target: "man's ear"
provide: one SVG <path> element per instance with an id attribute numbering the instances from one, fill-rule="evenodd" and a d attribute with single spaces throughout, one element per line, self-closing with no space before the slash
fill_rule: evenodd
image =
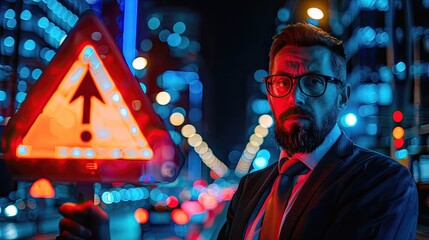
<path id="1" fill-rule="evenodd" d="M 338 98 L 338 103 L 337 103 L 339 110 L 343 110 L 347 105 L 349 100 L 351 88 L 350 84 L 346 83 L 344 87 L 342 89 L 340 94 Z"/>

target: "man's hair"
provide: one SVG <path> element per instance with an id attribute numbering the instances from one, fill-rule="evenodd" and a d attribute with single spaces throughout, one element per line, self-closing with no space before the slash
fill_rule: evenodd
<path id="1" fill-rule="evenodd" d="M 331 51 L 332 55 L 331 59 L 335 73 L 341 81 L 346 82 L 346 73 L 347 69 L 346 54 L 342 41 L 334 37 L 322 29 L 308 23 L 293 23 L 295 24 L 290 24 L 281 30 L 281 32 L 274 36 L 269 55 L 270 59 L 270 72 L 271 72 L 276 54 L 285 46 L 315 46 L 317 45 L 325 47 Z"/>

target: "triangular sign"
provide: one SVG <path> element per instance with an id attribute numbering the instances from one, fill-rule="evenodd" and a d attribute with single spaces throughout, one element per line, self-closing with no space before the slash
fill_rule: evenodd
<path id="1" fill-rule="evenodd" d="M 105 28 L 94 13 L 88 12 L 83 15 L 59 49 L 54 57 L 30 92 L 18 111 L 10 120 L 4 130 L 3 139 L 3 147 L 5 158 L 13 173 L 20 178 L 49 177 L 54 180 L 79 181 L 118 181 L 141 182 L 144 176 L 150 175 L 153 182 L 164 182 L 174 180 L 182 164 L 181 155 L 159 117 L 154 111 L 151 103 L 128 68 L 117 46 Z"/>

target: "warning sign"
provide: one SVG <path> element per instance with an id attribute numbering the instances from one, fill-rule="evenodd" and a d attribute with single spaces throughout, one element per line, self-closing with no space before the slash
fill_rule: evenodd
<path id="1" fill-rule="evenodd" d="M 60 48 L 37 82 L 32 88 L 23 104 L 4 129 L 3 140 L 3 149 L 7 163 L 18 178 L 35 178 L 46 177 L 56 180 L 87 181 L 119 181 L 140 182 L 149 180 L 153 182 L 162 182 L 174 180 L 181 165 L 181 155 L 159 117 L 155 113 L 150 102 L 144 94 L 126 64 L 116 45 L 105 28 L 99 21 L 95 14 L 89 12 L 82 17 Z M 28 171 L 28 167 L 37 167 Z"/>

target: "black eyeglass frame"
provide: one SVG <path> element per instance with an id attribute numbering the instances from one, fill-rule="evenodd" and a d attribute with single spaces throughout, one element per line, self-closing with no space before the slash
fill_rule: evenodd
<path id="1" fill-rule="evenodd" d="M 293 77 L 286 74 L 278 74 L 270 75 L 266 77 L 263 77 L 263 80 L 265 83 L 267 91 L 271 96 L 277 98 L 281 98 L 286 96 L 291 92 L 293 85 L 293 80 L 297 81 L 298 82 L 298 86 L 301 92 L 307 96 L 314 97 L 319 97 L 323 95 L 326 91 L 327 86 L 329 82 L 343 86 L 343 82 L 340 80 L 334 77 L 328 76 L 321 74 L 313 73 L 309 73 L 311 74 L 305 74 Z M 325 81 L 326 85 L 325 83 L 324 89 L 321 94 L 317 95 L 310 95 L 306 93 L 302 90 L 300 82 L 303 77 L 307 77 L 309 76 L 317 76 L 322 77 Z M 270 85 L 269 79 L 277 76 L 286 77 L 290 79 L 291 78 L 292 84 L 288 91 L 283 95 L 279 96 L 274 95 L 271 93 L 269 85 Z"/>

